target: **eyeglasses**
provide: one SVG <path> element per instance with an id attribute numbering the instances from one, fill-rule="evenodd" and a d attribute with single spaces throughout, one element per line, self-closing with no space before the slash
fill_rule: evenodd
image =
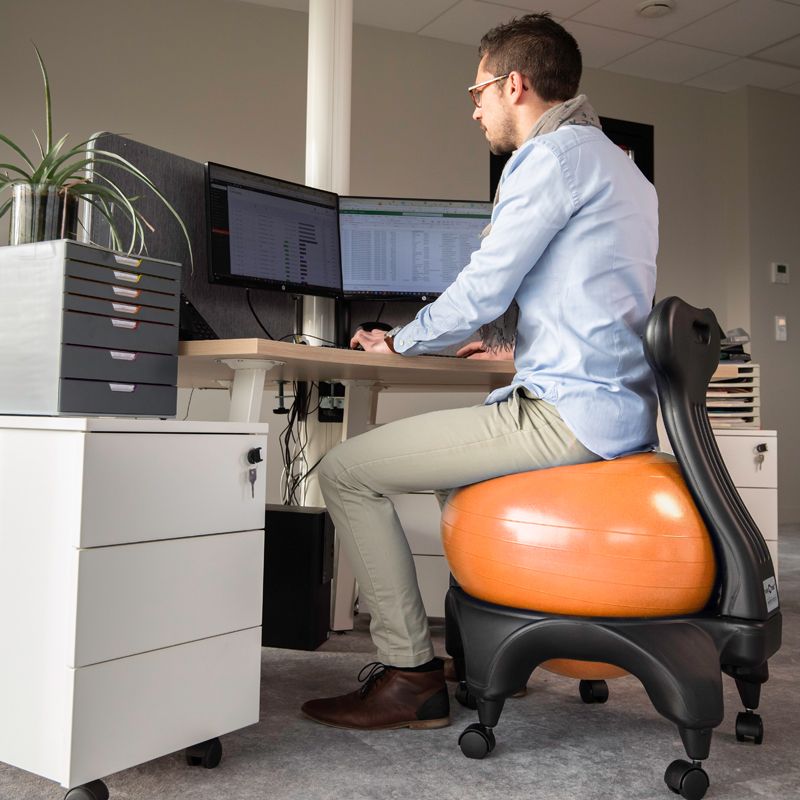
<path id="1" fill-rule="evenodd" d="M 469 87 L 467 90 L 470 95 L 475 106 L 479 108 L 481 107 L 481 99 L 483 91 L 490 85 L 509 77 L 510 73 L 504 75 L 492 78 Z"/>

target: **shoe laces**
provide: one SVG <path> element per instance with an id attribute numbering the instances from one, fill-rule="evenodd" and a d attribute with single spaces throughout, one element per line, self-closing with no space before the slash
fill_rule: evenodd
<path id="1" fill-rule="evenodd" d="M 369 663 L 362 668 L 358 675 L 358 681 L 363 684 L 360 689 L 360 695 L 363 699 L 369 693 L 378 680 L 386 674 L 390 669 L 386 664 L 376 661 Z M 368 674 L 364 675 L 365 671 Z"/>

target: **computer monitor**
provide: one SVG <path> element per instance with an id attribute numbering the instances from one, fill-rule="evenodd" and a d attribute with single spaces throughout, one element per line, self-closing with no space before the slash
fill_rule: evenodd
<path id="1" fill-rule="evenodd" d="M 342 254 L 343 295 L 354 298 L 403 299 L 428 301 L 441 294 L 469 261 L 472 253 L 479 248 L 481 232 L 490 220 L 492 204 L 487 202 L 354 197 L 339 197 L 339 217 Z"/>
<path id="2" fill-rule="evenodd" d="M 334 193 L 214 163 L 207 163 L 206 168 L 206 193 L 209 239 L 209 276 L 211 281 L 248 287 L 335 297 L 342 295 L 338 218 L 338 196 Z"/>

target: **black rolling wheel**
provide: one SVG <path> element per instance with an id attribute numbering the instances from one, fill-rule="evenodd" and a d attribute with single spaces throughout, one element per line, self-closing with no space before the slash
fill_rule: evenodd
<path id="1" fill-rule="evenodd" d="M 109 796 L 108 789 L 102 780 L 95 780 L 91 782 L 74 788 L 68 791 L 65 796 L 65 800 L 108 800 Z"/>
<path id="2" fill-rule="evenodd" d="M 588 704 L 597 703 L 604 703 L 608 700 L 609 694 L 607 683 L 603 680 L 581 680 L 579 684 L 579 690 L 580 696 L 583 702 Z"/>
<path id="3" fill-rule="evenodd" d="M 459 745 L 463 754 L 468 758 L 477 759 L 481 759 L 485 757 L 494 750 L 496 742 L 493 732 L 491 729 L 479 723 L 473 723 L 466 728 L 461 734 L 459 738 Z"/>
<path id="4" fill-rule="evenodd" d="M 222 757 L 222 746 L 219 738 L 215 738 L 187 748 L 185 752 L 187 764 L 190 766 L 202 766 L 207 769 L 212 769 L 218 766 Z"/>
<path id="5" fill-rule="evenodd" d="M 742 742 L 752 740 L 754 744 L 759 745 L 763 743 L 763 725 L 761 717 L 759 714 L 748 711 L 738 713 L 735 726 L 736 740 Z"/>
<path id="6" fill-rule="evenodd" d="M 709 780 L 706 773 L 699 764 L 683 760 L 675 760 L 667 768 L 664 778 L 665 782 L 672 792 L 680 795 L 687 800 L 702 800 L 709 786 Z"/>
<path id="7" fill-rule="evenodd" d="M 470 691 L 465 681 L 459 682 L 455 691 L 455 699 L 463 706 L 473 710 L 477 709 L 477 699 Z"/>

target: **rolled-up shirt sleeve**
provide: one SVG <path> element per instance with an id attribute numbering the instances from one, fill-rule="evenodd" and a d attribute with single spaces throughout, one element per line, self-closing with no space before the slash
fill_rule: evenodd
<path id="1" fill-rule="evenodd" d="M 452 284 L 432 303 L 422 308 L 413 321 L 403 327 L 393 339 L 394 348 L 399 354 L 414 355 L 437 351 L 463 341 L 484 324 L 496 319 L 508 308 L 525 276 L 534 266 L 551 241 L 578 208 L 577 196 L 569 173 L 557 154 L 546 143 L 527 142 L 512 158 L 501 181 L 500 200 L 493 210 L 491 230 Z"/>

